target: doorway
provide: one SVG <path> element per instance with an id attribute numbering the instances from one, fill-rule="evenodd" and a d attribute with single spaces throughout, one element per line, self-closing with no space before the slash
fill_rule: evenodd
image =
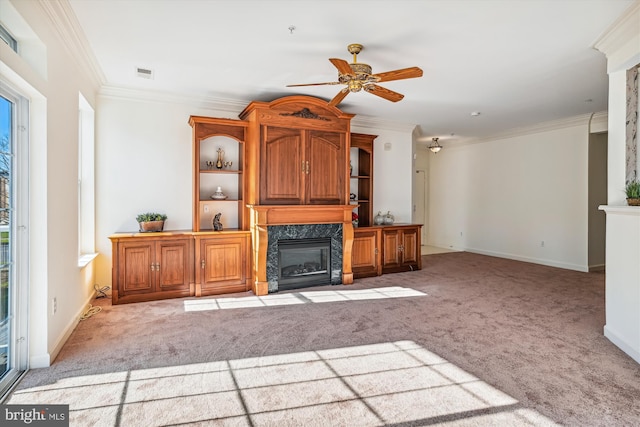
<path id="1" fill-rule="evenodd" d="M 428 227 L 427 220 L 427 188 L 426 171 L 422 169 L 417 169 L 414 178 L 414 190 L 413 221 L 415 223 L 424 225 L 421 229 L 421 241 L 423 246 L 426 245 L 427 239 L 427 231 Z"/>

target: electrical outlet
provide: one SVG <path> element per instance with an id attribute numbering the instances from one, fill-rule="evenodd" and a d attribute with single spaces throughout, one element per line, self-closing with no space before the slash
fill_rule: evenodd
<path id="1" fill-rule="evenodd" d="M 52 315 L 55 315 L 57 312 L 57 299 L 55 296 L 52 300 Z"/>
<path id="2" fill-rule="evenodd" d="M 209 207 L 208 205 L 204 205 L 204 212 L 207 213 L 209 212 Z"/>
<path id="3" fill-rule="evenodd" d="M 544 241 L 545 240 L 541 241 L 541 247 L 545 247 L 545 242 Z"/>

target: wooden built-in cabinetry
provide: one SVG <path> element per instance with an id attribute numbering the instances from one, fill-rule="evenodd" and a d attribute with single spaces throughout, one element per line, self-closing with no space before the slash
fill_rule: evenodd
<path id="1" fill-rule="evenodd" d="M 251 234 L 247 231 L 197 232 L 185 231 L 175 231 L 156 233 L 120 233 L 110 236 L 113 250 L 112 290 L 112 300 L 114 304 L 190 296 L 202 296 L 245 291 L 250 288 L 249 281 L 250 276 L 248 250 Z"/>
<path id="2" fill-rule="evenodd" d="M 379 228 L 368 227 L 364 228 L 354 228 L 354 239 L 352 253 L 352 269 L 354 274 L 354 278 L 359 278 L 380 275 L 382 272 L 381 265 L 381 234 Z"/>
<path id="3" fill-rule="evenodd" d="M 354 240 L 352 254 L 352 266 L 355 279 L 389 273 L 418 270 L 422 269 L 421 258 L 421 225 L 415 224 L 398 224 L 396 225 L 384 225 L 360 228 L 354 229 Z"/>
<path id="4" fill-rule="evenodd" d="M 195 116 L 191 116 L 188 123 L 192 126 L 193 142 L 192 152 L 193 182 L 193 231 L 212 230 L 212 220 L 215 214 L 222 213 L 222 220 L 226 228 L 233 229 L 246 229 L 246 207 L 244 201 L 244 193 L 246 184 L 244 171 L 245 167 L 245 132 L 247 125 L 245 121 Z M 224 153 L 224 161 L 231 162 L 231 166 L 218 169 L 215 165 L 218 155 L 218 149 Z M 212 196 L 219 186 L 227 197 L 223 200 L 213 200 Z M 207 162 L 215 163 L 210 167 Z"/>
<path id="5" fill-rule="evenodd" d="M 219 232 L 196 235 L 196 258 L 197 263 L 196 270 L 196 281 L 195 296 L 201 296 L 244 291 L 250 288 L 248 281 L 250 277 L 249 264 L 249 259 L 250 232 Z"/>
<path id="6" fill-rule="evenodd" d="M 166 233 L 137 233 L 135 234 L 119 234 L 110 237 L 112 242 L 113 269 L 112 280 L 112 300 L 114 304 L 121 303 L 143 301 L 192 295 L 194 290 L 193 265 L 193 247 L 192 240 L 189 236 Z"/>
<path id="7" fill-rule="evenodd" d="M 270 102 L 251 102 L 239 115 L 240 120 L 194 116 L 188 119 L 192 128 L 193 214 L 192 231 L 170 231 L 158 233 L 121 233 L 111 236 L 113 247 L 113 304 L 185 296 L 203 296 L 251 290 L 258 296 L 269 292 L 266 274 L 267 228 L 274 225 L 342 223 L 342 284 L 351 284 L 354 278 L 420 268 L 420 225 L 373 226 L 373 143 L 376 136 L 350 132 L 351 114 L 345 113 L 321 99 L 304 96 L 290 96 Z M 218 212 L 224 231 L 213 231 L 212 220 Z M 215 164 L 221 152 L 224 156 L 225 166 L 217 168 Z M 352 210 L 359 215 L 358 228 L 352 225 Z M 227 198 L 213 197 L 219 186 Z"/>
<path id="8" fill-rule="evenodd" d="M 383 226 L 382 231 L 383 258 L 382 267 L 382 273 L 391 273 L 395 272 L 417 270 L 421 269 L 421 258 L 420 225 L 398 225 L 394 226 Z"/>
<path id="9" fill-rule="evenodd" d="M 351 174 L 350 178 L 351 192 L 356 195 L 356 199 L 351 199 L 350 203 L 359 205 L 355 211 L 358 215 L 359 227 L 367 227 L 373 225 L 373 145 L 376 135 L 372 135 L 355 133 L 351 133 L 350 153 L 351 155 Z"/>
<path id="10" fill-rule="evenodd" d="M 261 205 L 274 204 L 341 204 L 344 200 L 344 185 L 346 154 L 346 133 L 267 126 L 263 126 L 260 145 L 261 165 L 259 188 L 260 192 L 259 200 Z"/>

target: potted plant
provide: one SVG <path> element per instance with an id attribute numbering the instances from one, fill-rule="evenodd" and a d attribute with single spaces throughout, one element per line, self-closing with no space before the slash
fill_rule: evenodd
<path id="1" fill-rule="evenodd" d="M 139 224 L 139 228 L 140 232 L 153 232 L 162 231 L 164 226 L 164 222 L 167 218 L 167 216 L 163 214 L 155 213 L 145 213 L 137 215 L 136 219 Z"/>
<path id="2" fill-rule="evenodd" d="M 625 192 L 627 197 L 627 202 L 629 206 L 640 206 L 640 180 L 636 179 L 627 183 L 625 188 Z"/>

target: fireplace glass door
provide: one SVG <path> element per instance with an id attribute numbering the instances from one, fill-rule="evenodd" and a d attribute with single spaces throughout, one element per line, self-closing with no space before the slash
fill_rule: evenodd
<path id="1" fill-rule="evenodd" d="M 331 283 L 331 279 L 330 268 L 331 264 L 330 257 L 331 252 L 330 248 L 331 242 L 331 238 L 319 238 L 311 239 L 278 240 L 278 290 L 292 289 L 316 285 L 323 285 Z"/>

